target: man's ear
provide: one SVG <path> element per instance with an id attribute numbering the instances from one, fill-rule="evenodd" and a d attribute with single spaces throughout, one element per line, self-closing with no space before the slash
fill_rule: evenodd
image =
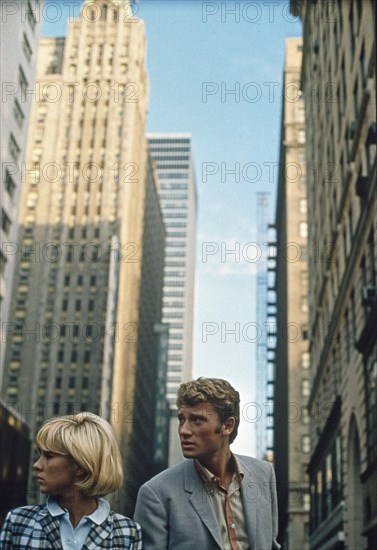
<path id="1" fill-rule="evenodd" d="M 230 436 L 233 431 L 234 431 L 236 424 L 236 422 L 235 417 L 232 416 L 228 418 L 223 425 L 223 435 L 225 435 Z"/>

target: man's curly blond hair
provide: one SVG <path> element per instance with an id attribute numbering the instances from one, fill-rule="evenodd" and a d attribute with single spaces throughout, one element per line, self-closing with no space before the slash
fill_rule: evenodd
<path id="1" fill-rule="evenodd" d="M 240 400 L 239 393 L 232 387 L 230 383 L 223 379 L 201 377 L 196 380 L 189 381 L 181 384 L 178 390 L 176 404 L 178 409 L 182 406 L 195 406 L 201 403 L 211 403 L 219 415 L 220 421 L 222 424 L 230 417 L 235 417 L 235 427 L 230 435 L 229 442 L 232 443 L 237 435 L 240 418 L 240 411 L 239 406 Z"/>

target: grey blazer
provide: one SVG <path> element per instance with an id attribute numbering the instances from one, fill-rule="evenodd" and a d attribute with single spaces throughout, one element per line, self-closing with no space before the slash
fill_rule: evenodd
<path id="1" fill-rule="evenodd" d="M 177 465 L 162 472 L 143 485 L 139 490 L 134 518 L 142 527 L 143 550 L 215 550 L 224 549 L 219 525 L 205 487 L 195 469 L 194 460 L 186 459 Z M 266 550 L 279 549 L 280 545 L 276 542 L 277 530 L 277 508 L 275 474 L 271 464 L 254 458 L 236 455 L 244 475 L 241 485 L 241 490 L 250 550 Z"/>

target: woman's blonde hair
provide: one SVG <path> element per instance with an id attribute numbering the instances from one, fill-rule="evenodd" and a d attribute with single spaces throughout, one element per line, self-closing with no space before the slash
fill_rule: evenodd
<path id="1" fill-rule="evenodd" d="M 71 457 L 78 466 L 85 472 L 84 477 L 75 484 L 85 495 L 98 497 L 106 495 L 116 490 L 121 486 L 123 479 L 122 461 L 118 445 L 111 427 L 109 423 L 95 414 L 87 412 L 81 412 L 76 414 L 53 418 L 45 422 L 36 435 L 36 444 L 39 450 Z"/>
<path id="2" fill-rule="evenodd" d="M 195 406 L 201 403 L 207 402 L 213 405 L 219 416 L 221 423 L 223 423 L 230 417 L 235 417 L 235 425 L 234 429 L 230 435 L 229 442 L 232 443 L 237 435 L 240 418 L 240 409 L 239 405 L 240 401 L 239 393 L 232 387 L 230 383 L 223 379 L 199 377 L 201 378 L 181 384 L 178 390 L 176 404 L 179 409 L 182 406 Z"/>

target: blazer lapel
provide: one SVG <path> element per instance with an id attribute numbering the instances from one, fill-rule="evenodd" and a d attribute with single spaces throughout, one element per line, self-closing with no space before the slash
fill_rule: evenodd
<path id="1" fill-rule="evenodd" d="M 106 521 L 99 525 L 92 527 L 87 538 L 83 547 L 83 550 L 97 550 L 102 547 L 102 542 L 111 535 L 113 528 L 113 523 L 109 516 Z"/>
<path id="2" fill-rule="evenodd" d="M 47 509 L 42 509 L 43 516 L 40 520 L 40 524 L 43 530 L 43 532 L 49 544 L 48 548 L 51 548 L 51 550 L 61 550 L 60 523 L 58 518 L 52 516 L 48 513 Z"/>
<path id="3" fill-rule="evenodd" d="M 223 548 L 223 542 L 220 529 L 212 506 L 208 494 L 195 469 L 194 462 L 195 461 L 191 460 L 187 461 L 187 465 L 185 473 L 185 491 L 191 493 L 189 500 L 191 504 L 210 533 L 220 548 Z"/>
<path id="4" fill-rule="evenodd" d="M 246 524 L 250 546 L 250 550 L 254 550 L 256 547 L 257 511 L 258 501 L 258 492 L 260 491 L 260 487 L 256 479 L 246 463 L 242 459 L 241 457 L 237 456 L 237 458 L 245 474 L 241 482 L 241 492 Z"/>

